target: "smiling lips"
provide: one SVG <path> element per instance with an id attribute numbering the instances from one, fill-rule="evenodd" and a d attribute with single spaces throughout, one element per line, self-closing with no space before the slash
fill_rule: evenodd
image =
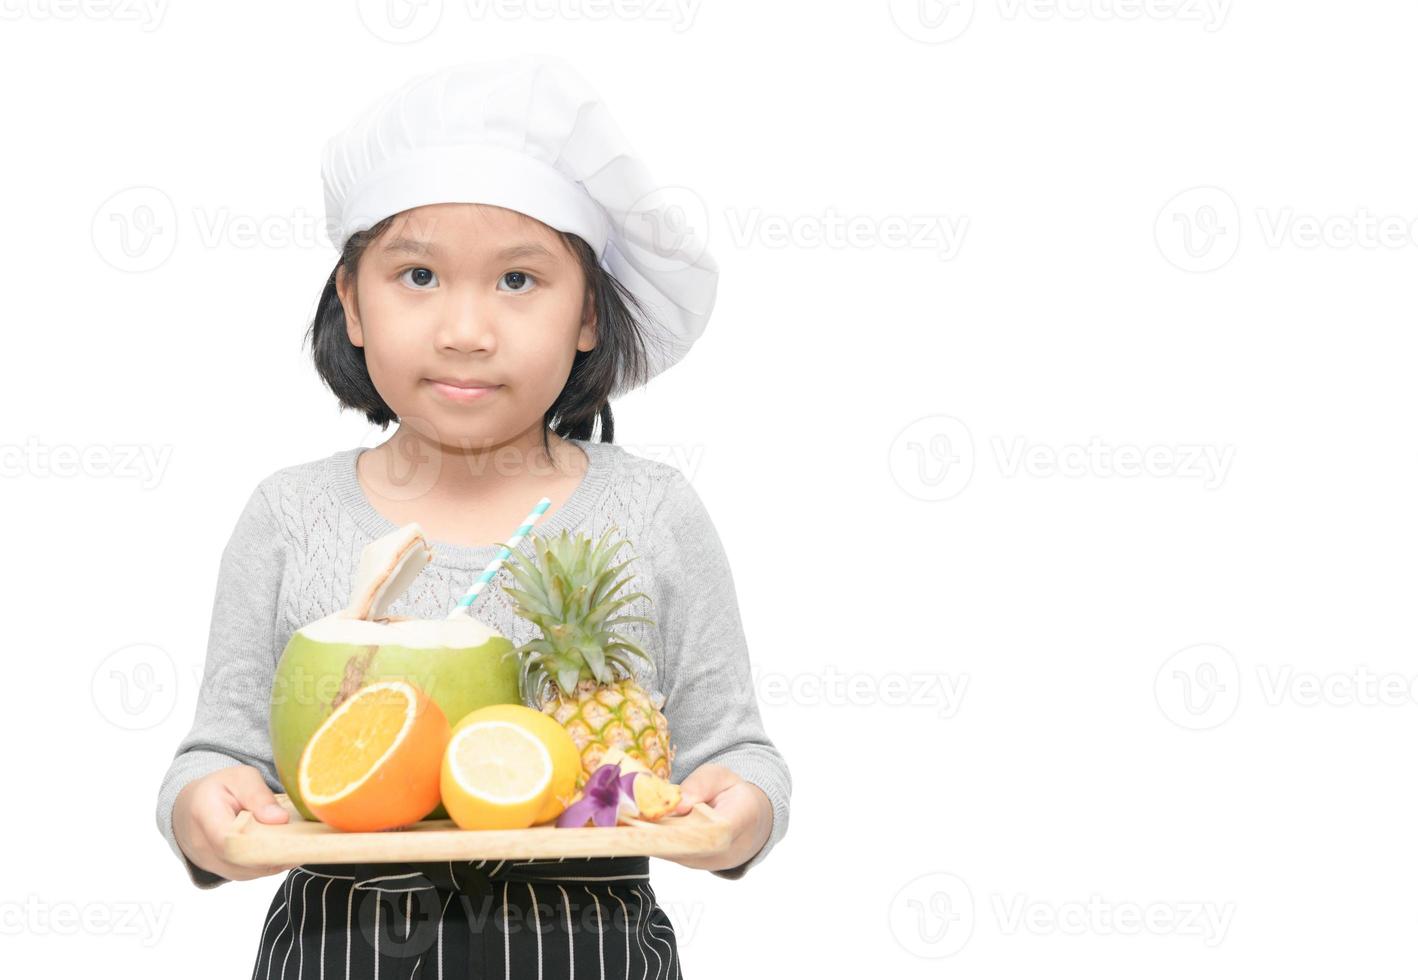
<path id="1" fill-rule="evenodd" d="M 457 402 L 466 403 L 486 398 L 503 386 L 478 379 L 438 378 L 440 379 L 427 379 L 435 392 Z"/>

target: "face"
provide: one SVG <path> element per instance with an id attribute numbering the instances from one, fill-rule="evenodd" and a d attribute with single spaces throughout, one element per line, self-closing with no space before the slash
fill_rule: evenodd
<path id="1" fill-rule="evenodd" d="M 436 204 L 403 211 L 362 254 L 354 283 L 341 272 L 337 285 L 351 343 L 364 349 L 367 369 L 375 388 L 402 422 L 412 423 L 424 436 L 454 448 L 489 447 L 527 437 L 539 445 L 544 414 L 565 386 L 576 352 L 595 347 L 594 305 L 580 264 L 553 229 L 519 212 L 482 204 Z"/>

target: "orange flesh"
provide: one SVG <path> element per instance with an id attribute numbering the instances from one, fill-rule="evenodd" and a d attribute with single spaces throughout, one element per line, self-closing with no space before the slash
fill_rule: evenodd
<path id="1" fill-rule="evenodd" d="M 308 765 L 308 789 L 317 798 L 326 798 L 340 793 L 366 776 L 396 741 L 404 726 L 410 706 L 407 696 L 400 689 L 390 688 L 370 692 L 358 698 L 341 718 L 311 747 Z"/>

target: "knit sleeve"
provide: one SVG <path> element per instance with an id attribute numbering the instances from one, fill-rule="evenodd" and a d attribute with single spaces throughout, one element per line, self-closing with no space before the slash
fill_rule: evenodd
<path id="1" fill-rule="evenodd" d="M 244 764 L 256 767 L 274 792 L 283 791 L 273 764 L 268 729 L 268 713 L 276 660 L 278 598 L 286 559 L 286 539 L 275 509 L 272 486 L 265 480 L 252 493 L 221 556 L 203 674 L 192 727 L 177 749 L 159 788 L 156 812 L 157 826 L 197 887 L 210 890 L 230 880 L 194 865 L 181 850 L 176 839 L 172 820 L 176 796 L 187 783 L 219 769 Z"/>
<path id="2" fill-rule="evenodd" d="M 712 872 L 719 877 L 737 879 L 763 860 L 787 831 L 792 780 L 787 763 L 763 728 L 750 670 L 750 660 L 732 576 L 724 548 L 702 500 L 684 475 L 675 469 L 650 523 L 648 558 L 655 570 L 654 617 L 663 641 L 665 710 L 675 750 L 671 779 L 680 782 L 703 763 L 721 764 L 762 789 L 773 806 L 771 835 L 758 853 L 739 867 Z"/>

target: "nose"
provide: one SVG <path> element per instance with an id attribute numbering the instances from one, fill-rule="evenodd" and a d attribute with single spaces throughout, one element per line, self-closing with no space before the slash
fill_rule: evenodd
<path id="1" fill-rule="evenodd" d="M 460 295 L 450 290 L 450 300 L 440 320 L 437 333 L 437 344 L 441 350 L 454 351 L 462 353 L 494 351 L 496 342 L 495 316 L 490 304 L 481 301 L 469 294 Z"/>

